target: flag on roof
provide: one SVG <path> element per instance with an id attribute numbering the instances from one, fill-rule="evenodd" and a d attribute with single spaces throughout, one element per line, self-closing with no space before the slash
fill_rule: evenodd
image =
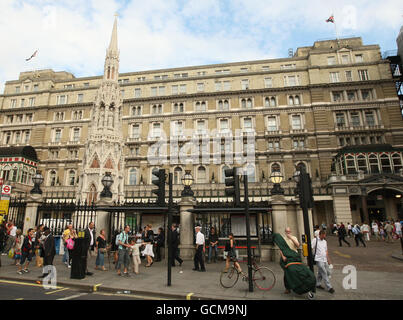
<path id="1" fill-rule="evenodd" d="M 332 15 L 325 21 L 328 22 L 334 23 L 334 16 Z"/>
<path id="2" fill-rule="evenodd" d="M 29 61 L 30 60 L 37 55 L 38 50 L 37 50 L 29 57 L 31 58 L 27 58 L 26 61 Z"/>

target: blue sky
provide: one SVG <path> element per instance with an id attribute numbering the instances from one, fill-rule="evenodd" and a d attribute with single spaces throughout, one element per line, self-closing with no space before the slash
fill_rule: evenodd
<path id="1" fill-rule="evenodd" d="M 105 51 L 109 41 L 115 12 L 119 13 L 118 27 L 120 55 L 120 72 L 126 72 L 227 62 L 286 57 L 288 49 L 312 45 L 314 41 L 335 37 L 334 24 L 324 22 L 333 12 L 340 36 L 361 36 L 365 44 L 379 44 L 382 52 L 396 48 L 396 38 L 403 23 L 403 0 L 367 1 L 360 0 L 350 1 L 340 0 L 336 2 L 313 0 L 302 1 L 240 0 L 133 0 L 66 0 L 0 0 L 0 32 L 2 39 L 2 49 L 0 53 L 0 92 L 4 92 L 4 81 L 18 79 L 19 72 L 38 69 L 51 68 L 56 71 L 66 70 L 78 77 L 100 75 L 103 70 Z M 28 62 L 24 60 L 39 48 L 38 56 Z"/>

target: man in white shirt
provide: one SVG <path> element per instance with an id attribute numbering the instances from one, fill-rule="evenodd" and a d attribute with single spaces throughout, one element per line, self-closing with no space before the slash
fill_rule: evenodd
<path id="1" fill-rule="evenodd" d="M 400 239 L 402 236 L 402 226 L 400 222 L 396 220 L 395 224 L 396 232 L 396 233 L 399 237 Z"/>
<path id="2" fill-rule="evenodd" d="M 379 233 L 379 229 L 378 224 L 374 221 L 373 221 L 371 226 L 372 228 L 372 230 L 376 238 L 376 240 L 380 241 L 378 240 L 380 240 Z"/>
<path id="3" fill-rule="evenodd" d="M 321 285 L 322 280 L 324 280 L 326 288 L 328 292 L 333 294 L 335 292 L 330 282 L 328 275 L 329 266 L 331 263 L 328 253 L 326 237 L 326 232 L 322 229 L 319 234 L 319 238 L 313 239 L 311 244 L 313 252 L 314 257 L 314 261 L 316 261 L 316 265 L 318 268 L 316 287 L 320 289 L 325 289 Z"/>
<path id="4" fill-rule="evenodd" d="M 195 229 L 196 233 L 196 250 L 194 258 L 194 266 L 193 271 L 198 271 L 205 272 L 204 258 L 205 248 L 205 237 L 200 231 L 201 227 L 196 225 Z M 200 270 L 199 267 L 199 263 L 200 265 Z"/>

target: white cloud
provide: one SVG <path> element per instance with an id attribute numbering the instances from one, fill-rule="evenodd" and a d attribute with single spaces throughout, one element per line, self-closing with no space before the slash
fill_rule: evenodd
<path id="1" fill-rule="evenodd" d="M 0 53 L 0 92 L 4 91 L 4 81 L 17 79 L 20 72 L 35 69 L 51 68 L 56 71 L 67 70 L 78 76 L 100 75 L 103 70 L 105 51 L 110 39 L 114 12 L 118 11 L 120 15 L 118 25 L 120 56 L 120 72 L 127 72 L 153 69 L 278 57 L 286 57 L 288 48 L 297 46 L 292 41 L 298 40 L 298 45 L 311 45 L 313 40 L 303 41 L 308 35 L 313 39 L 334 36 L 333 27 L 324 22 L 333 11 L 341 34 L 362 36 L 365 43 L 365 36 L 390 33 L 390 39 L 381 39 L 393 45 L 402 22 L 403 2 L 398 0 L 372 1 L 359 0 L 355 1 L 340 0 L 335 4 L 317 0 L 303 1 L 234 0 L 230 1 L 202 0 L 170 0 L 128 1 L 93 0 L 84 2 L 77 0 L 61 1 L 39 0 L 22 1 L 0 0 L 0 33 L 2 37 L 2 49 Z M 29 62 L 24 61 L 38 48 L 38 56 Z"/>

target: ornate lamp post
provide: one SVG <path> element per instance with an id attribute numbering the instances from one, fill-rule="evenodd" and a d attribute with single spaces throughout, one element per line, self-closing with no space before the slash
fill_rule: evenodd
<path id="1" fill-rule="evenodd" d="M 181 178 L 183 186 L 184 184 L 184 189 L 181 194 L 183 196 L 188 196 L 192 197 L 194 196 L 194 192 L 191 190 L 191 186 L 193 183 L 194 179 L 192 175 L 190 170 L 185 170 L 185 175 Z"/>
<path id="2" fill-rule="evenodd" d="M 111 172 L 106 172 L 105 176 L 102 178 L 101 183 L 103 184 L 104 188 L 100 195 L 100 197 L 105 198 L 112 198 L 112 193 L 110 190 L 110 188 L 114 181 L 110 173 Z"/>
<path id="3" fill-rule="evenodd" d="M 34 183 L 34 188 L 29 192 L 32 194 L 42 194 L 42 190 L 40 189 L 40 185 L 43 183 L 44 179 L 39 170 L 32 179 L 32 180 Z"/>
<path id="4" fill-rule="evenodd" d="M 273 171 L 271 174 L 270 179 L 271 181 L 274 185 L 272 191 L 271 189 L 271 194 L 274 195 L 282 195 L 284 194 L 284 190 L 285 189 L 281 188 L 280 183 L 282 182 L 283 178 L 283 177 L 280 171 Z"/>

